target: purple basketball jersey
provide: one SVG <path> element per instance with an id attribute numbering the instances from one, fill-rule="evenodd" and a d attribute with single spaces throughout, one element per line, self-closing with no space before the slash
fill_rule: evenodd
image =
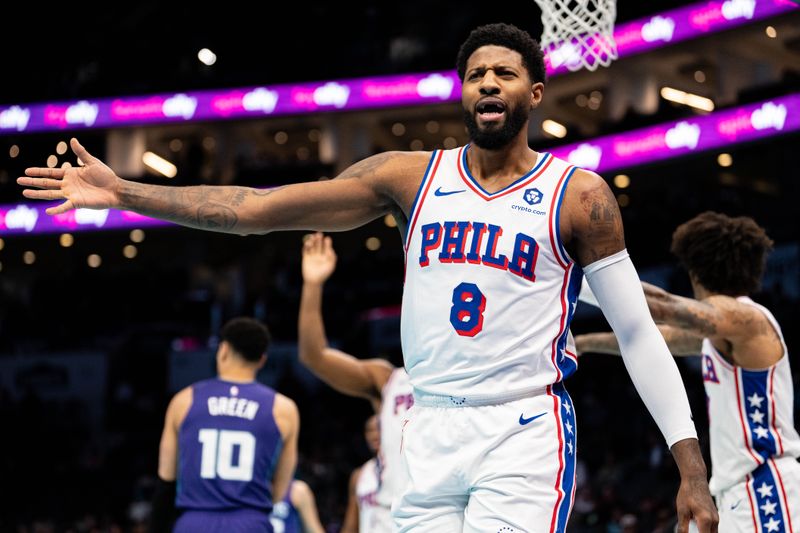
<path id="1" fill-rule="evenodd" d="M 214 379 L 194 383 L 192 405 L 180 428 L 178 445 L 179 453 L 176 506 L 184 510 L 218 511 L 240 509 L 252 509 L 267 513 L 272 510 L 272 480 L 276 463 L 282 448 L 282 438 L 273 416 L 275 391 L 259 383 L 237 383 Z"/>

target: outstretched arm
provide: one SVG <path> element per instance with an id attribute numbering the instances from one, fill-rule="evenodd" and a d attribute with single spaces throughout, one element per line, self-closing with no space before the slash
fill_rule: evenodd
<path id="1" fill-rule="evenodd" d="M 642 282 L 642 284 L 652 316 L 656 322 L 680 328 L 699 337 L 720 337 L 730 340 L 738 339 L 744 337 L 748 338 L 771 331 L 771 327 L 762 313 L 752 306 L 740 304 L 730 297 L 718 295 L 709 297 L 701 301 L 672 294 L 654 285 Z"/>
<path id="2" fill-rule="evenodd" d="M 330 347 L 327 340 L 322 314 L 322 295 L 324 283 L 336 268 L 336 255 L 333 249 L 331 238 L 318 233 L 306 237 L 303 247 L 302 272 L 304 281 L 302 291 L 298 325 L 298 345 L 300 361 L 322 380 L 337 390 L 345 394 L 367 398 L 376 405 L 380 402 L 382 389 L 394 369 L 387 361 L 380 359 L 362 360 Z"/>
<path id="3" fill-rule="evenodd" d="M 277 189 L 265 190 L 231 186 L 168 187 L 138 183 L 119 178 L 108 166 L 93 156 L 73 138 L 70 145 L 84 166 L 54 169 L 48 168 L 28 168 L 25 176 L 16 181 L 27 188 L 22 193 L 29 198 L 47 200 L 63 200 L 63 204 L 47 209 L 48 214 L 58 214 L 77 208 L 122 209 L 200 229 L 240 234 L 263 233 L 276 230 L 303 229 L 345 230 L 360 226 L 388 212 L 397 201 L 398 191 L 406 186 L 405 176 L 422 178 L 428 155 L 421 152 L 409 153 L 397 152 L 378 154 L 353 165 L 333 180 L 294 184 Z"/>
<path id="4" fill-rule="evenodd" d="M 700 354 L 702 345 L 702 338 L 684 330 L 661 324 L 658 328 L 673 356 L 695 356 Z M 614 333 L 594 333 L 578 335 L 574 338 L 579 355 L 589 352 L 614 355 L 621 355 L 618 341 Z"/>
<path id="5" fill-rule="evenodd" d="M 694 519 L 702 533 L 716 532 L 718 516 L 708 489 L 705 466 L 701 456 L 686 394 L 676 365 L 649 314 L 640 281 L 625 249 L 621 217 L 615 197 L 605 182 L 595 174 L 578 169 L 568 183 L 560 227 L 563 239 L 584 269 L 585 276 L 619 342 L 623 359 L 629 374 L 639 394 L 667 440 L 680 471 L 682 480 L 677 499 L 680 533 L 688 531 L 689 520 Z"/>

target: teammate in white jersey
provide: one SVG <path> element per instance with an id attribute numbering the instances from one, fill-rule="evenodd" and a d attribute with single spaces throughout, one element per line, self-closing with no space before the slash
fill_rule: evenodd
<path id="1" fill-rule="evenodd" d="M 361 466 L 353 470 L 350 479 L 346 512 L 340 533 L 391 533 L 392 527 L 391 512 L 390 508 L 380 502 L 379 496 L 383 483 L 383 462 L 380 455 L 380 429 L 377 415 L 371 415 L 365 423 L 364 435 L 367 445 L 373 456 Z"/>
<path id="2" fill-rule="evenodd" d="M 688 271 L 696 299 L 676 296 L 651 285 L 645 285 L 648 304 L 673 354 L 679 356 L 701 355 L 702 373 L 708 404 L 712 476 L 710 487 L 718 503 L 721 532 L 790 532 L 800 527 L 800 440 L 793 423 L 794 392 L 787 349 L 779 326 L 770 312 L 747 296 L 758 289 L 772 241 L 752 219 L 745 217 L 731 218 L 718 213 L 706 212 L 681 225 L 673 235 L 672 249 Z M 576 341 L 579 352 L 619 353 L 614 334 L 577 335 Z"/>
<path id="3" fill-rule="evenodd" d="M 541 47 L 525 32 L 507 24 L 493 24 L 475 29 L 460 48 L 457 64 L 462 83 L 462 105 L 472 144 L 455 151 L 382 153 L 351 166 L 335 179 L 291 185 L 269 191 L 240 187 L 164 187 L 123 180 L 73 139 L 70 145 L 85 165 L 68 168 L 29 168 L 19 181 L 27 198 L 64 201 L 47 212 L 55 215 L 75 208 L 124 209 L 198 228 L 242 234 L 303 229 L 338 231 L 354 228 L 391 213 L 405 235 L 407 268 L 402 325 L 406 365 L 417 401 L 405 429 L 403 459 L 411 478 L 392 512 L 399 531 L 563 531 L 571 509 L 574 480 L 574 412 L 562 381 L 576 365 L 563 348 L 582 270 L 622 344 L 623 355 L 633 380 L 671 449 L 683 477 L 676 502 L 683 531 L 693 515 L 703 532 L 716 530 L 717 515 L 707 487 L 706 472 L 678 369 L 649 315 L 638 277 L 625 249 L 621 218 L 615 197 L 603 178 L 528 147 L 529 113 L 541 103 L 546 75 Z"/>
<path id="4" fill-rule="evenodd" d="M 322 293 L 324 284 L 335 270 L 337 258 L 330 238 L 316 233 L 306 236 L 303 246 L 302 269 L 303 281 L 298 328 L 299 357 L 302 363 L 321 379 L 340 392 L 370 400 L 377 415 L 376 423 L 380 428 L 377 457 L 371 466 L 362 468 L 363 476 L 361 488 L 365 504 L 363 518 L 368 515 L 369 523 L 362 532 L 391 531 L 391 504 L 405 486 L 405 472 L 401 462 L 401 438 L 402 424 L 408 410 L 413 404 L 412 388 L 405 370 L 384 359 L 360 359 L 330 347 L 327 340 L 322 312 Z M 377 472 L 381 474 L 370 482 L 367 477 Z"/>

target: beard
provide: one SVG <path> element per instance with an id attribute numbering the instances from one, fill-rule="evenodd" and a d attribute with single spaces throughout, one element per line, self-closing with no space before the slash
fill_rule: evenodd
<path id="1" fill-rule="evenodd" d="M 471 112 L 465 109 L 464 112 L 464 120 L 467 127 L 470 139 L 476 145 L 481 148 L 489 150 L 498 150 L 508 145 L 518 134 L 527 121 L 530 112 L 522 107 L 507 108 L 507 117 L 500 128 L 489 130 L 481 130 L 478 125 L 475 115 Z"/>

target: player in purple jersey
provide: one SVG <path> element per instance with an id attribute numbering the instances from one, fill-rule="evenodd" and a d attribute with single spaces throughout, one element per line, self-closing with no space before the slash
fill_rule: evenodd
<path id="1" fill-rule="evenodd" d="M 296 466 L 299 419 L 297 408 L 293 401 L 256 381 L 256 374 L 265 362 L 270 338 L 266 326 L 250 318 L 235 318 L 222 327 L 220 344 L 216 355 L 217 377 L 196 383 L 177 393 L 168 406 L 160 445 L 158 475 L 161 486 L 154 507 L 153 529 L 160 531 L 168 529 L 170 495 L 174 494 L 174 505 L 181 513 L 174 527 L 174 532 L 239 532 L 272 531 L 269 518 L 274 502 L 280 502 L 286 494 Z"/>
<path id="2" fill-rule="evenodd" d="M 392 512 L 400 531 L 465 531 L 510 530 L 564 531 L 571 510 L 574 475 L 571 434 L 567 441 L 574 414 L 562 382 L 561 357 L 567 365 L 564 346 L 581 269 L 619 338 L 627 370 L 670 447 L 682 477 L 676 501 L 682 533 L 688 529 L 689 518 L 695 518 L 702 533 L 714 532 L 718 521 L 686 394 L 675 363 L 648 312 L 638 276 L 627 252 L 619 207 L 607 183 L 598 174 L 574 167 L 565 172 L 547 208 L 552 223 L 550 237 L 539 242 L 517 228 L 525 219 L 514 218 L 514 227 L 505 230 L 482 216 L 499 213 L 506 202 L 518 199 L 531 206 L 543 200 L 534 187 L 517 191 L 514 186 L 550 161 L 562 168 L 566 162 L 532 149 L 527 142 L 530 114 L 543 99 L 546 74 L 542 49 L 526 32 L 507 24 L 494 24 L 476 28 L 463 43 L 457 59 L 465 121 L 471 142 L 456 162 L 453 151 L 380 153 L 348 167 L 337 179 L 293 184 L 267 191 L 235 186 L 169 187 L 124 180 L 72 138 L 70 146 L 84 165 L 67 168 L 30 168 L 18 180 L 27 198 L 63 201 L 46 212 L 57 215 L 78 208 L 127 210 L 196 228 L 246 235 L 282 230 L 344 231 L 392 213 L 406 241 L 426 243 L 406 255 L 421 258 L 404 288 L 404 324 L 417 323 L 420 336 L 438 342 L 436 354 L 404 348 L 416 364 L 405 364 L 415 394 L 401 459 L 410 480 Z M 530 358 L 521 357 L 522 346 L 534 327 L 517 334 L 513 320 L 491 320 L 489 296 L 463 272 L 492 278 L 494 293 L 506 296 L 497 311 L 521 317 L 538 302 L 527 294 L 548 290 L 548 314 L 559 313 L 561 322 L 549 321 L 536 340 L 551 338 L 553 343 Z M 416 199 L 426 193 L 421 186 L 435 178 L 443 153 L 448 154 L 443 173 L 454 177 L 457 163 L 468 189 L 431 189 L 433 199 L 475 195 L 487 202 L 452 213 L 453 217 L 413 227 Z M 482 443 L 476 443 L 462 460 L 447 451 L 462 434 L 453 416 L 470 428 L 478 416 L 488 435 L 486 446 L 501 445 L 510 452 L 493 456 Z M 465 371 L 448 372 L 448 363 L 472 337 L 488 349 L 468 351 L 484 363 L 468 365 L 470 382 L 464 382 Z M 550 445 L 539 459 L 525 448 L 527 428 Z M 422 267 L 456 284 L 426 287 Z M 511 374 L 518 383 L 483 394 L 479 390 Z M 557 264 L 575 281 L 555 294 Z M 431 302 L 450 311 L 426 318 L 422 316 Z M 493 422 L 488 413 L 502 405 L 503 426 Z M 548 266 L 546 276 L 537 276 L 536 259 Z M 547 412 L 539 419 L 524 415 L 531 408 Z M 430 334 L 451 323 L 447 337 Z M 441 253 L 425 254 L 437 248 L 436 239 L 441 238 Z M 425 391 L 425 383 L 436 383 L 436 390 Z M 539 361 L 547 371 L 538 373 L 534 365 Z M 430 464 L 436 465 L 436 478 L 430 477 Z M 534 218 L 540 210 L 523 207 Z"/>

